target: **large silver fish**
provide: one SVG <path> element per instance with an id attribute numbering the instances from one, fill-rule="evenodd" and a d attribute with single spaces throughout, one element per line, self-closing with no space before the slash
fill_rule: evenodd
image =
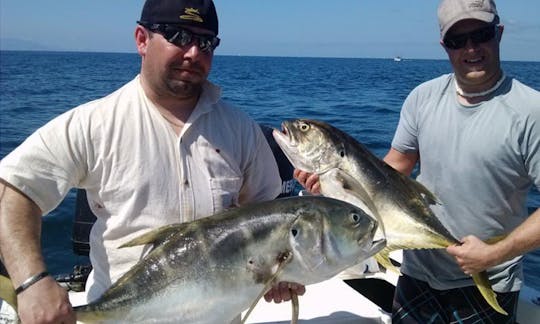
<path id="1" fill-rule="evenodd" d="M 324 197 L 291 197 L 232 209 L 212 216 L 187 223 L 166 226 L 149 232 L 127 243 L 123 247 L 147 244 L 152 244 L 153 248 L 145 257 L 124 275 L 95 302 L 75 309 L 78 321 L 86 323 L 104 322 L 149 323 L 228 323 L 253 303 L 271 281 L 288 281 L 307 285 L 331 278 L 344 269 L 380 251 L 386 245 L 384 240 L 373 242 L 378 223 L 359 208 L 346 202 Z"/>
<path id="2" fill-rule="evenodd" d="M 440 222 L 431 210 L 430 205 L 438 203 L 436 197 L 420 183 L 400 173 L 373 154 L 363 145 L 344 132 L 326 123 L 319 121 L 299 119 L 282 123 L 282 131 L 274 130 L 273 134 L 277 142 L 291 162 L 296 168 L 319 175 L 321 193 L 326 196 L 347 201 L 368 211 L 380 221 L 381 236 L 386 237 L 387 245 L 376 257 L 380 264 L 390 269 L 394 268 L 389 259 L 389 252 L 401 249 L 445 248 L 451 245 L 460 243 Z M 486 271 L 473 275 L 473 279 L 484 298 L 498 312 L 506 314 L 497 301 L 488 279 Z"/>

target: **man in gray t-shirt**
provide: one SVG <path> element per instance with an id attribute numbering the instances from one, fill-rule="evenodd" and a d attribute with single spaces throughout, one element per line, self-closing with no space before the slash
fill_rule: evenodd
<path id="1" fill-rule="evenodd" d="M 540 93 L 505 75 L 500 66 L 499 47 L 503 30 L 493 1 L 443 0 L 439 6 L 438 14 L 441 31 L 441 43 L 448 55 L 455 72 L 423 83 L 412 91 L 404 103 L 392 147 L 384 159 L 389 164 L 405 174 L 410 174 L 418 162 L 420 171 L 417 179 L 435 194 L 443 204 L 434 207 L 434 211 L 441 221 L 464 244 L 441 250 L 423 250 L 405 251 L 401 270 L 404 275 L 399 280 L 393 307 L 393 322 L 462 321 L 514 321 L 518 294 L 522 281 L 521 255 L 540 246 L 540 210 L 528 215 L 525 199 L 532 185 L 540 187 Z M 495 312 L 478 294 L 470 275 L 487 269 L 500 305 L 510 314 L 505 316 Z M 505 239 L 490 245 L 482 240 L 508 234 Z"/>
<path id="2" fill-rule="evenodd" d="M 515 323 L 518 294 L 522 283 L 521 255 L 540 246 L 540 209 L 529 215 L 526 206 L 526 197 L 532 186 L 540 187 L 540 93 L 505 74 L 500 67 L 499 47 L 504 28 L 500 23 L 494 0 L 442 0 L 439 5 L 438 14 L 441 36 L 441 44 L 447 53 L 454 72 L 423 83 L 411 92 L 404 103 L 392 146 L 384 161 L 407 176 L 419 164 L 418 180 L 434 193 L 442 203 L 433 207 L 433 211 L 454 236 L 461 239 L 462 244 L 444 249 L 404 251 L 404 257 L 393 303 L 393 323 Z M 499 304 L 509 315 L 502 315 L 488 305 L 475 286 L 470 275 L 485 270 L 488 274 Z M 319 176 L 295 168 L 294 176 L 303 187 L 314 193 L 320 192 Z M 503 237 L 497 243 L 487 244 L 483 240 Z"/>

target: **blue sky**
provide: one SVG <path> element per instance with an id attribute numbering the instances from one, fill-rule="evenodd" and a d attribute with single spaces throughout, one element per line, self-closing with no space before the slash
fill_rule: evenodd
<path id="1" fill-rule="evenodd" d="M 304 56 L 327 57 L 355 57 L 384 58 L 398 55 L 407 58 L 445 59 L 446 55 L 438 42 L 439 36 L 436 12 L 438 0 L 336 0 L 332 1 L 314 0 L 215 0 L 220 22 L 220 36 L 223 42 L 215 54 L 223 55 Z M 144 0 L 93 0 L 89 1 L 71 0 L 0 0 L 0 49 L 11 49 L 15 46 L 55 50 L 116 52 L 135 52 L 133 33 L 135 22 L 139 17 Z M 498 0 L 497 4 L 505 29 L 501 48 L 503 60 L 540 61 L 540 0 Z"/>

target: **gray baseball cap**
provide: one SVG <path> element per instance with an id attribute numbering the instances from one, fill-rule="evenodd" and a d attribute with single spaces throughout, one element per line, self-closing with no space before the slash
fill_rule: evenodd
<path id="1" fill-rule="evenodd" d="M 439 5 L 438 10 L 438 15 L 441 37 L 443 39 L 450 28 L 456 23 L 465 19 L 474 19 L 483 21 L 489 23 L 498 22 L 498 15 L 495 3 L 493 0 L 442 0 Z"/>

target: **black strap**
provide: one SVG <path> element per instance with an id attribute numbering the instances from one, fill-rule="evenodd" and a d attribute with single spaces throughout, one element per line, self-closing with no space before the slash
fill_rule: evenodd
<path id="1" fill-rule="evenodd" d="M 19 287 L 15 289 L 15 294 L 17 295 L 25 290 L 40 280 L 48 276 L 49 276 L 49 274 L 46 270 L 42 272 L 26 279 Z"/>

